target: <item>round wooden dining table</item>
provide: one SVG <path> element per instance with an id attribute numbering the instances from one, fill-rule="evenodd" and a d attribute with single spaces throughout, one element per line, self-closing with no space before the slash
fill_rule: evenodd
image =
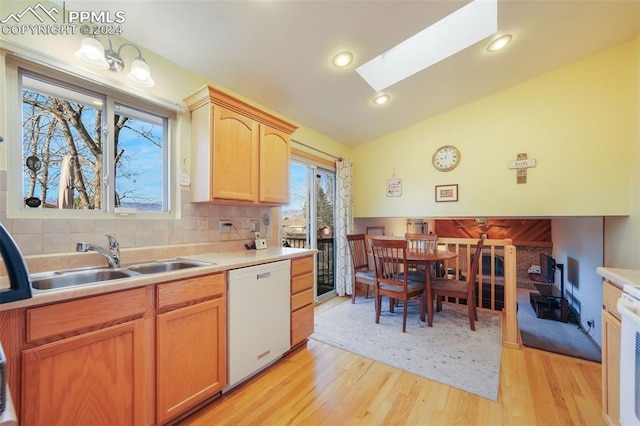
<path id="1" fill-rule="evenodd" d="M 433 321 L 433 298 L 431 282 L 431 262 L 445 260 L 454 258 L 459 255 L 456 253 L 447 251 L 429 250 L 407 250 L 406 254 L 407 260 L 413 263 L 424 262 L 425 268 L 426 284 L 425 282 L 428 325 L 430 327 L 432 327 Z"/>
<path id="2" fill-rule="evenodd" d="M 407 261 L 413 264 L 424 262 L 426 281 L 425 285 L 426 291 L 426 299 L 427 308 L 428 326 L 432 328 L 433 320 L 433 297 L 431 283 L 431 262 L 436 261 L 440 261 L 454 258 L 458 256 L 458 254 L 454 252 L 437 250 L 437 248 L 432 249 L 428 248 L 422 249 L 407 249 L 406 254 Z M 404 240 L 404 237 L 394 236 L 367 236 L 371 239 L 383 239 Z M 369 251 L 369 244 L 366 245 Z"/>

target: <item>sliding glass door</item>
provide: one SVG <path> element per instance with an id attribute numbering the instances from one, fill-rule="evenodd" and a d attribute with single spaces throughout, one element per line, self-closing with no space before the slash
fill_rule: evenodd
<path id="1" fill-rule="evenodd" d="M 316 283 L 315 290 L 316 302 L 335 295 L 335 238 L 334 234 L 335 224 L 335 172 L 312 165 L 299 162 L 291 162 L 290 169 L 290 204 L 282 207 L 282 242 L 284 246 L 299 248 L 314 248 L 318 250 L 316 266 Z"/>
<path id="2" fill-rule="evenodd" d="M 319 251 L 317 255 L 317 281 L 316 296 L 318 301 L 331 296 L 335 295 L 335 237 L 334 233 L 335 227 L 335 187 L 336 185 L 334 172 L 321 169 L 316 169 L 315 178 L 315 209 L 316 214 L 315 227 L 315 246 Z"/>

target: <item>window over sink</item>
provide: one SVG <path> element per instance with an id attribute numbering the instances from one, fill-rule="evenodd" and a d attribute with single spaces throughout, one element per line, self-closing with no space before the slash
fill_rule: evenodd
<path id="1" fill-rule="evenodd" d="M 59 217 L 61 211 L 73 212 L 86 211 L 93 218 L 134 209 L 140 213 L 167 213 L 171 211 L 169 174 L 170 156 L 170 122 L 176 118 L 174 113 L 150 102 L 72 76 L 18 64 L 15 69 L 18 99 L 15 104 L 19 110 L 15 117 L 22 127 L 14 132 L 21 141 L 19 150 L 17 141 L 13 141 L 13 153 L 8 153 L 10 172 L 14 177 L 8 188 L 10 200 L 20 205 L 18 214 L 32 216 L 33 211 L 39 211 L 43 217 Z"/>

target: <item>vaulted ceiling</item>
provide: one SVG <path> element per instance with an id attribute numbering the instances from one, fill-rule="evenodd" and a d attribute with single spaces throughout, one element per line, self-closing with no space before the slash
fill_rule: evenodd
<path id="1" fill-rule="evenodd" d="M 206 1 L 112 1 L 94 2 L 98 9 L 125 10 L 127 20 L 123 37 L 289 118 L 347 145 L 355 146 L 483 97 L 631 39 L 640 32 L 640 2 L 636 0 L 557 1 L 553 0 L 498 0 L 498 34 L 513 34 L 513 41 L 505 50 L 491 53 L 486 50 L 491 36 L 436 64 L 384 90 L 392 98 L 385 106 L 373 105 L 374 90 L 355 72 L 356 68 L 468 3 L 454 0 L 440 1 L 369 0 L 351 1 L 312 0 Z M 354 52 L 355 60 L 349 68 L 340 70 L 329 64 L 333 54 L 345 49 Z M 82 2 L 83 7 L 90 8 L 92 1 Z"/>

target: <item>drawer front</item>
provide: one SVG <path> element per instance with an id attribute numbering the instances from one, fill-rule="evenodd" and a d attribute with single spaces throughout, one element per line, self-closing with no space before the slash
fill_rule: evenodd
<path id="1" fill-rule="evenodd" d="M 616 306 L 618 300 L 622 294 L 622 290 L 614 284 L 606 280 L 603 280 L 603 304 L 606 310 L 608 311 L 618 319 L 620 320 L 621 318 Z"/>
<path id="2" fill-rule="evenodd" d="M 304 306 L 308 305 L 313 304 L 314 299 L 313 294 L 313 289 L 309 289 L 293 295 L 292 294 L 291 301 L 291 311 L 294 311 Z"/>
<path id="3" fill-rule="evenodd" d="M 311 289 L 312 291 L 314 282 L 313 277 L 313 273 L 308 273 L 308 274 L 292 278 L 291 283 L 291 290 L 292 296 L 300 292 L 305 291 Z"/>
<path id="4" fill-rule="evenodd" d="M 314 332 L 314 309 L 313 305 L 309 305 L 296 311 L 291 314 L 291 345 L 294 346 L 309 337 Z"/>
<path id="5" fill-rule="evenodd" d="M 54 336 L 115 321 L 124 318 L 141 317 L 146 311 L 146 288 L 138 288 L 130 290 L 50 305 L 28 309 L 26 313 L 26 327 L 27 341 L 31 342 L 42 338 Z"/>
<path id="6" fill-rule="evenodd" d="M 293 277 L 308 273 L 312 273 L 313 271 L 314 261 L 313 263 L 314 258 L 315 257 L 311 256 L 296 259 L 292 259 L 291 266 L 291 276 Z"/>
<path id="7" fill-rule="evenodd" d="M 157 305 L 158 309 L 180 304 L 196 301 L 224 294 L 226 289 L 226 281 L 224 272 L 211 275 L 197 277 L 157 285 Z"/>

